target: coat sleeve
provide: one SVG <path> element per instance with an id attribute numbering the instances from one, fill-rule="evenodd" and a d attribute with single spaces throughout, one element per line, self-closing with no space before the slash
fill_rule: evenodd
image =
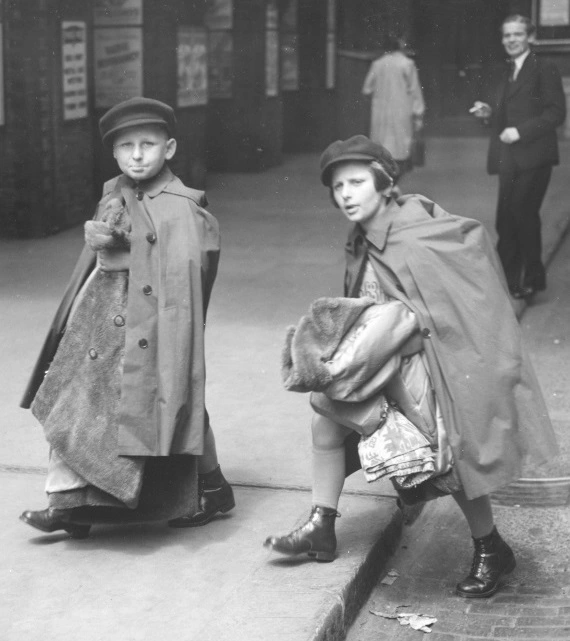
<path id="1" fill-rule="evenodd" d="M 539 79 L 541 111 L 538 115 L 517 126 L 521 142 L 527 142 L 539 138 L 547 132 L 553 131 L 564 122 L 566 115 L 566 102 L 559 71 L 554 64 L 541 64 L 538 69 Z"/>

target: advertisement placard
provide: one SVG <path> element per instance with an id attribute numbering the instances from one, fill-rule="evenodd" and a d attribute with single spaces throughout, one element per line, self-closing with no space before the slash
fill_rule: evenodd
<path id="1" fill-rule="evenodd" d="M 208 42 L 209 59 L 208 76 L 209 93 L 211 98 L 229 98 L 232 96 L 233 74 L 233 40 L 231 31 L 215 31 L 209 33 Z"/>
<path id="2" fill-rule="evenodd" d="M 62 46 L 62 74 L 63 120 L 73 120 L 87 117 L 88 113 L 87 96 L 87 34 L 86 23 L 82 21 L 63 21 L 61 30 Z"/>
<path id="3" fill-rule="evenodd" d="M 143 11 L 142 0 L 94 0 L 93 16 L 95 26 L 143 25 Z"/>
<path id="4" fill-rule="evenodd" d="M 278 95 L 279 85 L 279 36 L 277 30 L 268 30 L 266 33 L 265 63 L 266 91 L 266 96 L 273 97 Z"/>
<path id="5" fill-rule="evenodd" d="M 204 20 L 205 26 L 211 30 L 222 30 L 231 29 L 233 26 L 233 4 L 232 0 L 206 0 L 206 11 Z"/>
<path id="6" fill-rule="evenodd" d="M 3 25 L 0 21 L 0 126 L 5 124 L 4 96 L 4 90 L 3 67 Z"/>
<path id="7" fill-rule="evenodd" d="M 130 28 L 100 28 L 94 30 L 95 80 L 95 103 L 98 108 L 110 107 L 123 100 L 133 97 L 143 95 L 142 40 L 142 29 L 137 27 Z"/>
<path id="8" fill-rule="evenodd" d="M 207 35 L 205 30 L 193 27 L 181 26 L 178 31 L 177 59 L 178 63 L 178 78 L 177 107 L 188 107 L 208 104 L 208 76 L 207 53 Z"/>

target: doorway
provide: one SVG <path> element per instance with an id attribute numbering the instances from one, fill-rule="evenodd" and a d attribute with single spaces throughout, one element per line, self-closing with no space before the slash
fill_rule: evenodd
<path id="1" fill-rule="evenodd" d="M 487 135 L 481 126 L 468 112 L 474 101 L 487 97 L 493 67 L 504 60 L 505 55 L 500 38 L 500 24 L 509 11 L 509 2 L 505 0 L 419 0 L 413 4 L 416 57 L 427 107 L 426 118 L 426 132 L 435 135 Z"/>

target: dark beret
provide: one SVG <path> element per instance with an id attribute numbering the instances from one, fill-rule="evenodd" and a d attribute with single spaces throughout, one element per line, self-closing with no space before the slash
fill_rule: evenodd
<path id="1" fill-rule="evenodd" d="M 394 180 L 398 175 L 399 171 L 398 166 L 388 150 L 381 145 L 372 141 L 367 137 L 363 135 L 356 135 L 346 140 L 338 140 L 330 144 L 325 150 L 321 156 L 320 160 L 321 180 L 325 186 L 330 186 L 332 168 L 336 163 L 347 161 L 363 161 L 367 162 L 376 161 L 380 164 L 389 176 Z"/>
<path id="2" fill-rule="evenodd" d="M 104 143 L 111 143 L 113 135 L 122 130 L 134 126 L 155 124 L 165 126 L 169 136 L 174 136 L 176 131 L 176 120 L 173 109 L 169 105 L 157 100 L 140 97 L 135 97 L 122 102 L 114 106 L 103 115 L 99 122 L 99 129 Z"/>

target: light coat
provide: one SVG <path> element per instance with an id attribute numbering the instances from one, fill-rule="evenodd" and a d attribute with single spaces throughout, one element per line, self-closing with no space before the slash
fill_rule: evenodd
<path id="1" fill-rule="evenodd" d="M 396 51 L 384 55 L 372 63 L 364 82 L 362 90 L 363 95 L 372 95 L 370 133 L 370 138 L 388 149 L 395 160 L 403 161 L 410 157 L 413 134 L 413 116 L 422 116 L 425 108 L 422 92 L 415 63 L 402 52 Z"/>

